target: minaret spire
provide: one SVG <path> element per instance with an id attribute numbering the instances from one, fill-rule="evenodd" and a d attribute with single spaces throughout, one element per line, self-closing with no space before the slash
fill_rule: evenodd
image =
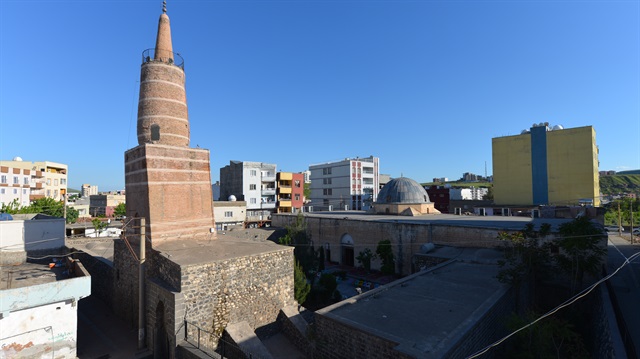
<path id="1" fill-rule="evenodd" d="M 169 17 L 166 13 L 166 1 L 163 1 L 163 12 L 160 16 L 159 20 L 156 44 L 155 51 L 154 60 L 166 62 L 173 63 L 174 59 L 173 55 L 172 46 L 170 23 Z"/>

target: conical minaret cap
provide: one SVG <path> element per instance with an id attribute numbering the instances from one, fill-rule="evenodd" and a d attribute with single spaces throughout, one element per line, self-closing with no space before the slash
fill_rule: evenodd
<path id="1" fill-rule="evenodd" d="M 172 63 L 174 59 L 173 56 L 170 23 L 169 17 L 166 13 L 166 0 L 163 3 L 163 12 L 160 16 L 159 20 L 157 36 L 155 50 L 154 60 L 159 61 L 168 62 Z"/>

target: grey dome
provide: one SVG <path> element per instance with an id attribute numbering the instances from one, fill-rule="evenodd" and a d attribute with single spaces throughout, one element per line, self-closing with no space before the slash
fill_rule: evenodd
<path id="1" fill-rule="evenodd" d="M 405 177 L 399 177 L 401 178 L 394 179 L 388 182 L 379 192 L 376 203 L 379 204 L 404 203 L 408 204 L 425 203 L 431 203 L 428 195 L 425 189 L 420 184 L 413 180 Z"/>

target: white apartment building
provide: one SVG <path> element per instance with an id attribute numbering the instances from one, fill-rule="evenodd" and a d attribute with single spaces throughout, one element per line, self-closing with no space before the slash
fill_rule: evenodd
<path id="1" fill-rule="evenodd" d="M 259 162 L 237 161 L 230 161 L 230 164 L 220 169 L 220 198 L 226 200 L 232 195 L 239 201 L 246 201 L 246 212 L 247 220 L 267 220 L 275 210 L 276 206 L 276 165 Z"/>
<path id="2" fill-rule="evenodd" d="M 355 210 L 368 210 L 372 208 L 372 204 L 376 201 L 379 190 L 379 158 L 371 156 L 366 158 L 347 158 L 343 160 L 311 165 L 308 169 L 311 173 L 310 198 L 313 210 L 342 210 L 346 209 Z"/>
<path id="3" fill-rule="evenodd" d="M 469 187 L 471 188 L 450 188 L 450 200 L 482 200 L 485 195 L 488 194 L 488 188 Z"/>
<path id="4" fill-rule="evenodd" d="M 98 187 L 97 185 L 83 184 L 81 190 L 81 196 L 84 197 L 88 197 L 92 195 L 98 195 Z"/>
<path id="5" fill-rule="evenodd" d="M 2 182 L 5 177 L 0 177 L 0 186 L 7 185 L 13 189 L 20 185 L 23 189 L 26 184 L 23 176 L 29 176 L 29 192 L 28 197 L 30 201 L 44 197 L 49 197 L 59 201 L 64 200 L 67 193 L 67 165 L 48 161 L 34 162 L 23 161 L 20 157 L 16 157 L 11 161 L 0 161 L 0 173 L 6 177 L 6 183 Z M 17 184 L 15 176 L 20 177 Z"/>
<path id="6" fill-rule="evenodd" d="M 30 204 L 31 188 L 31 170 L 24 170 L 20 168 L 15 168 L 2 165 L 0 168 L 0 205 L 7 205 L 15 201 L 17 201 L 18 206 L 27 206 Z"/>

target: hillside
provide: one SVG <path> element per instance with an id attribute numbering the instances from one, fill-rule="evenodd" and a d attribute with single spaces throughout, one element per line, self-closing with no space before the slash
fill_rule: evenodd
<path id="1" fill-rule="evenodd" d="M 438 183 L 431 182 L 425 183 L 421 183 L 422 186 L 440 185 L 441 186 L 446 184 L 447 185 L 451 185 L 451 187 L 461 187 L 465 188 L 470 187 L 485 187 L 487 188 L 492 186 L 493 185 L 489 182 L 470 182 L 454 181 L 450 181 L 452 182 Z"/>
<path id="2" fill-rule="evenodd" d="M 600 179 L 600 190 L 602 195 L 608 195 L 622 193 L 627 193 L 631 192 L 640 193 L 640 174 L 629 174 L 625 175 L 601 176 Z"/>

